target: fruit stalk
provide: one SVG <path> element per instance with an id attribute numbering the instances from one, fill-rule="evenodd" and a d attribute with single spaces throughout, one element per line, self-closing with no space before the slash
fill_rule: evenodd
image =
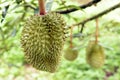
<path id="1" fill-rule="evenodd" d="M 45 4 L 44 0 L 38 0 L 39 8 L 39 13 L 40 15 L 44 15 L 46 13 L 45 10 Z"/>
<path id="2" fill-rule="evenodd" d="M 72 34 L 73 30 L 73 26 L 71 26 L 71 27 L 70 31 L 71 29 L 70 34 L 70 48 L 73 48 L 72 41 L 73 37 Z"/>
<path id="3" fill-rule="evenodd" d="M 96 27 L 95 38 L 95 43 L 98 43 L 98 37 L 99 33 L 98 22 L 98 17 L 96 20 Z"/>

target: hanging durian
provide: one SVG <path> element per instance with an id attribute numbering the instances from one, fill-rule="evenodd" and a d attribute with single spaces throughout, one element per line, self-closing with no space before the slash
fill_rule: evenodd
<path id="1" fill-rule="evenodd" d="M 73 48 L 68 48 L 65 50 L 64 57 L 64 58 L 70 61 L 72 61 L 76 59 L 78 55 L 78 50 L 77 50 Z"/>
<path id="2" fill-rule="evenodd" d="M 100 45 L 94 41 L 90 41 L 87 47 L 86 52 L 86 60 L 89 65 L 95 68 L 99 68 L 103 66 L 105 61 L 105 56 L 103 48 L 104 49 L 101 45 Z"/>
<path id="3" fill-rule="evenodd" d="M 61 16 L 60 14 L 54 12 L 50 12 L 43 15 L 36 15 L 32 16 L 28 19 L 26 21 L 22 31 L 21 40 L 22 47 L 25 53 L 25 57 L 28 62 L 29 63 L 34 67 L 40 70 L 51 72 L 55 72 L 59 63 L 62 49 L 64 44 L 65 34 L 65 22 Z"/>

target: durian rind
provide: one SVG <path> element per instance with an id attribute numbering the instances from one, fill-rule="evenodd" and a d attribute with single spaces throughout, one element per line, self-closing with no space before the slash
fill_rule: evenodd
<path id="1" fill-rule="evenodd" d="M 102 46 L 97 43 L 94 42 L 96 41 L 93 41 L 89 42 L 89 43 L 86 49 L 86 60 L 89 65 L 95 68 L 99 68 L 103 66 L 105 61 L 105 59 L 104 48 Z"/>
<path id="2" fill-rule="evenodd" d="M 42 16 L 38 15 L 31 16 L 30 18 L 26 20 L 25 24 L 22 31 L 21 40 L 22 47 L 25 53 L 25 57 L 28 62 L 29 63 L 34 67 L 40 70 L 51 72 L 55 72 L 59 64 L 61 53 L 64 44 L 65 38 L 65 22 L 60 14 L 54 12 L 50 12 Z"/>
<path id="3" fill-rule="evenodd" d="M 69 61 L 74 61 L 78 56 L 78 51 L 75 49 L 71 48 L 67 48 L 65 51 L 64 56 L 65 59 Z"/>

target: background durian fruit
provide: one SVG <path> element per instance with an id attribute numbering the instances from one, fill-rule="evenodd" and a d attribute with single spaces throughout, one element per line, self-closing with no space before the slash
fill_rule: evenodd
<path id="1" fill-rule="evenodd" d="M 70 47 L 66 49 L 64 54 L 64 58 L 67 60 L 72 61 L 76 59 L 78 55 L 78 50 L 73 48 L 70 48 Z"/>
<path id="2" fill-rule="evenodd" d="M 89 65 L 95 68 L 99 68 L 103 66 L 105 61 L 105 59 L 104 48 L 100 45 L 94 41 L 90 41 L 86 49 L 86 60 Z"/>
<path id="3" fill-rule="evenodd" d="M 25 53 L 25 57 L 28 63 L 29 63 L 34 67 L 40 70 L 51 72 L 55 72 L 58 66 L 60 59 L 62 49 L 64 44 L 65 38 L 65 25 L 66 25 L 64 20 L 63 19 L 60 14 L 53 12 L 49 12 L 44 15 L 40 16 L 41 15 L 36 15 L 32 16 L 28 19 L 26 21 L 22 31 L 21 37 L 21 41 L 22 47 Z"/>

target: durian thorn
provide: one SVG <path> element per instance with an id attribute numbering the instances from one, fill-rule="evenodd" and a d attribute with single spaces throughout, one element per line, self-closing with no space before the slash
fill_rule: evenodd
<path id="1" fill-rule="evenodd" d="M 64 32 L 64 34 L 68 34 L 68 32 Z"/>
<path id="2" fill-rule="evenodd" d="M 98 17 L 96 20 L 96 27 L 95 38 L 95 42 L 97 45 L 98 41 L 99 32 L 98 21 Z"/>
<path id="3" fill-rule="evenodd" d="M 45 15 L 46 11 L 45 13 L 45 2 L 44 1 L 46 0 L 38 0 L 39 6 L 39 14 L 41 15 Z"/>
<path id="4" fill-rule="evenodd" d="M 73 48 L 72 39 L 73 39 L 72 35 L 73 31 L 73 26 L 71 26 L 70 33 L 70 48 Z"/>
<path id="5" fill-rule="evenodd" d="M 72 28 L 70 27 L 67 27 L 63 29 L 67 30 L 70 30 Z"/>

